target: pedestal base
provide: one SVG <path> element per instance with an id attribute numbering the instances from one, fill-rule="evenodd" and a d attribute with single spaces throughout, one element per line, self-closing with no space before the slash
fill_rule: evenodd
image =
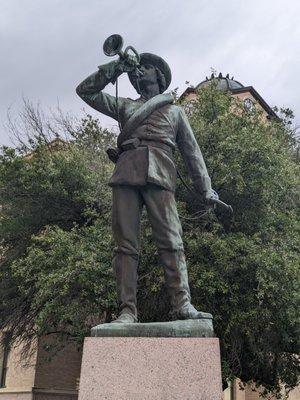
<path id="1" fill-rule="evenodd" d="M 97 325 L 91 329 L 91 336 L 94 337 L 178 337 L 214 337 L 213 323 L 211 318 L 205 318 L 201 319 L 197 319 L 181 320 L 166 322 L 136 323 L 109 323 Z"/>
<path id="2" fill-rule="evenodd" d="M 80 383 L 79 400 L 198 400 L 222 400 L 220 359 L 219 342 L 217 338 L 186 337 L 94 337 L 85 339 Z"/>

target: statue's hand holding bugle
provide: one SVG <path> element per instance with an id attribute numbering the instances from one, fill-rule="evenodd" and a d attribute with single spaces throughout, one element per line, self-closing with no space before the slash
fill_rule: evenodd
<path id="1" fill-rule="evenodd" d="M 119 58 L 117 67 L 120 72 L 125 73 L 131 73 L 137 70 L 139 65 L 136 59 L 136 57 L 127 53 L 127 54 Z"/>
<path id="2" fill-rule="evenodd" d="M 123 44 L 123 38 L 117 34 L 113 34 L 106 39 L 103 45 L 104 54 L 108 56 L 112 56 L 119 55 L 119 60 L 116 62 L 118 63 L 117 68 L 121 73 L 131 73 L 135 72 L 138 76 L 142 72 L 138 69 L 140 61 L 140 55 L 133 46 L 127 46 L 124 51 L 122 50 Z"/>

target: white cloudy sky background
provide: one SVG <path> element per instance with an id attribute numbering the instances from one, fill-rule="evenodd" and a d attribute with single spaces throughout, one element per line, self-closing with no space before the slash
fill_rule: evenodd
<path id="1" fill-rule="evenodd" d="M 34 102 L 40 102 L 46 111 L 59 103 L 63 111 L 80 116 L 83 108 L 90 110 L 75 93 L 75 86 L 100 64 L 111 60 L 102 53 L 102 43 L 107 36 L 113 33 L 120 33 L 124 38 L 125 45 L 133 45 L 140 52 L 151 52 L 161 55 L 168 61 L 173 73 L 171 88 L 179 87 L 180 92 L 186 90 L 185 80 L 195 85 L 211 73 L 211 67 L 226 74 L 228 72 L 245 85 L 252 85 L 270 105 L 289 106 L 295 111 L 296 121 L 300 123 L 300 25 L 299 21 L 300 5 L 299 0 L 223 0 L 171 0 L 163 2 L 156 0 L 0 0 L 0 144 L 10 144 L 7 131 L 4 126 L 8 107 L 16 114 L 20 109 L 23 95 Z M 135 97 L 135 93 L 126 76 L 122 76 L 120 84 L 121 95 Z M 115 121 L 97 114 L 103 125 L 109 128 L 115 125 Z M 108 91 L 114 93 L 112 86 Z"/>

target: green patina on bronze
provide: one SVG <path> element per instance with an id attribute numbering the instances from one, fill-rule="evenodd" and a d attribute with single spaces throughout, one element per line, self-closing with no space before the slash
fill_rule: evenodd
<path id="1" fill-rule="evenodd" d="M 213 337 L 215 336 L 213 328 L 212 319 L 210 318 L 197 319 L 180 321 L 162 322 L 142 323 L 137 324 L 133 323 L 123 324 L 112 324 L 110 323 L 98 325 L 92 328 L 91 333 L 91 337 L 177 337 L 175 338 L 184 337 Z"/>
<path id="2" fill-rule="evenodd" d="M 217 202 L 217 196 L 211 187 L 211 183 L 203 157 L 186 116 L 182 108 L 174 104 L 171 94 L 162 94 L 168 87 L 171 81 L 171 72 L 169 66 L 161 57 L 148 53 L 139 54 L 131 47 L 122 52 L 121 48 L 123 43 L 120 37 L 112 36 L 105 41 L 104 50 L 107 55 L 119 54 L 119 60 L 99 66 L 97 71 L 84 80 L 77 88 L 77 93 L 85 102 L 98 111 L 117 120 L 121 130 L 118 140 L 118 148 L 111 151 L 110 155 L 116 163 L 115 169 L 109 183 L 113 190 L 112 227 L 116 245 L 113 261 L 113 267 L 116 274 L 118 298 L 120 305 L 120 316 L 115 322 L 131 323 L 137 321 L 136 288 L 140 246 L 140 224 L 142 208 L 146 206 L 161 263 L 164 268 L 166 285 L 170 298 L 172 312 L 171 319 L 184 319 L 211 318 L 210 314 L 204 315 L 192 306 L 182 239 L 182 231 L 174 196 L 177 176 L 177 172 L 173 157 L 174 148 L 178 147 L 192 179 L 195 191 L 203 196 L 204 201 L 211 203 Z M 128 73 L 130 81 L 141 96 L 137 100 L 109 95 L 102 90 L 110 83 L 115 83 L 118 77 L 124 72 Z M 130 48 L 136 55 L 129 55 Z"/>

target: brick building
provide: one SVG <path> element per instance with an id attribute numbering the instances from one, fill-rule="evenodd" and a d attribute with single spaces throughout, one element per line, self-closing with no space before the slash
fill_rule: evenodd
<path id="1" fill-rule="evenodd" d="M 232 97 L 237 98 L 243 102 L 246 109 L 250 111 L 257 106 L 263 113 L 263 115 L 266 119 L 279 118 L 273 110 L 252 86 L 245 86 L 240 83 L 233 78 L 230 78 L 228 73 L 225 77 L 221 73 L 217 76 L 213 73 L 210 78 L 207 78 L 194 87 L 188 87 L 185 91 L 180 97 L 180 98 L 185 104 L 188 103 L 192 104 L 192 102 L 197 96 L 197 91 L 202 88 L 208 86 L 212 82 L 216 83 L 216 88 L 222 91 L 229 91 Z"/>

